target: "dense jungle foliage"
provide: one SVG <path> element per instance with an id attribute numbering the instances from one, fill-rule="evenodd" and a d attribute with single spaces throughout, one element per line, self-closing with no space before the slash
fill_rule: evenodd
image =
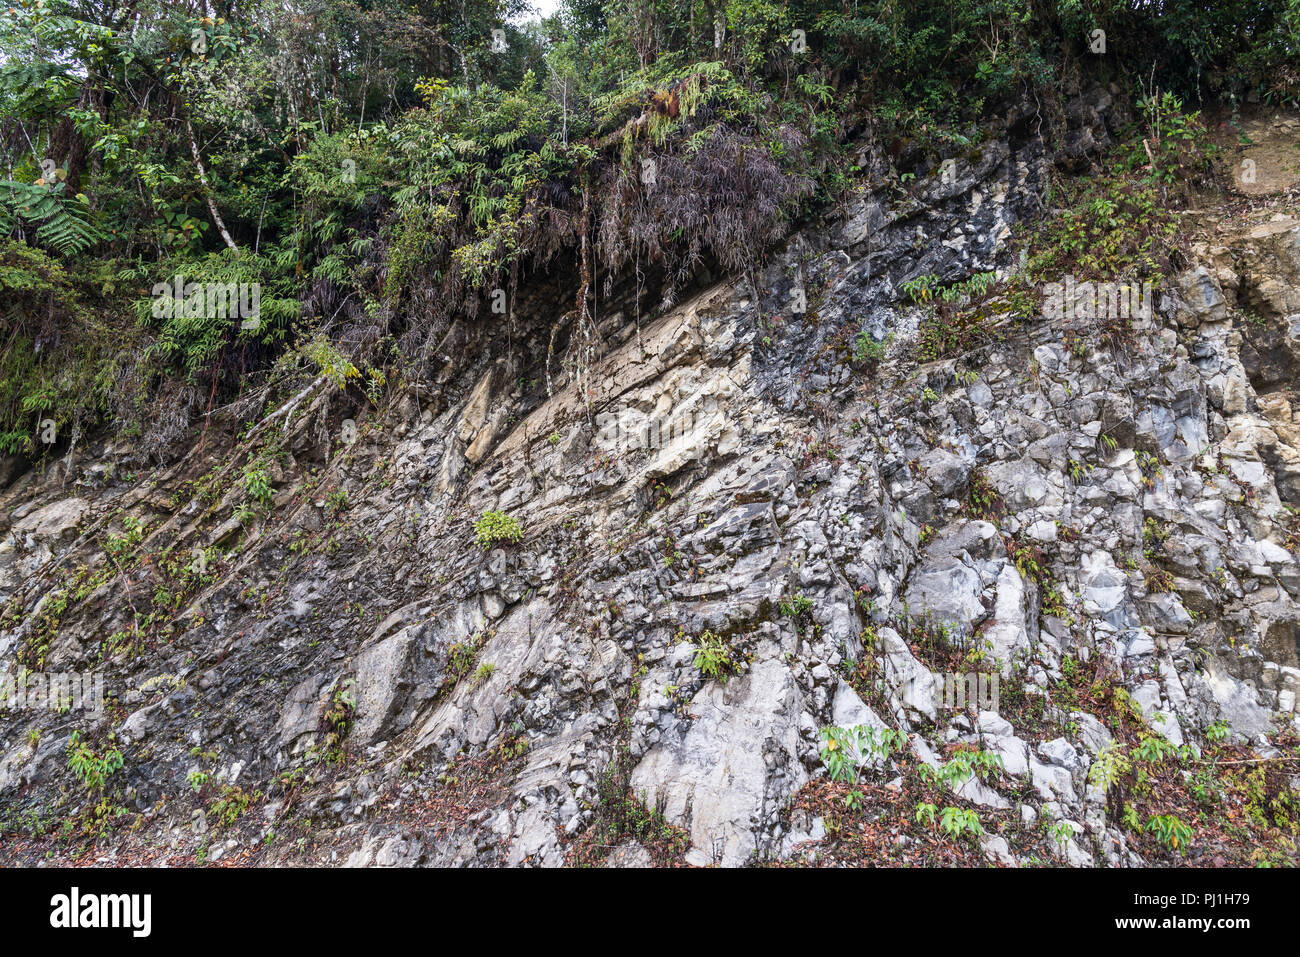
<path id="1" fill-rule="evenodd" d="M 445 360 L 440 344 L 455 322 L 512 321 L 516 289 L 546 269 L 570 276 L 571 299 L 553 310 L 569 351 L 583 348 L 616 277 L 654 275 L 654 305 L 671 300 L 703 265 L 735 273 L 752 270 L 794 217 L 815 214 L 864 184 L 864 141 L 887 166 L 907 147 L 936 157 L 968 146 L 978 124 L 1028 97 L 1050 136 L 1067 90 L 1084 75 L 1119 84 L 1134 97 L 1173 94 L 1185 101 L 1300 103 L 1300 0 L 564 0 L 554 15 L 539 18 L 516 0 L 12 0 L 0 18 L 0 453 L 35 455 L 42 421 L 73 438 L 106 424 L 155 451 L 204 411 L 282 374 L 322 374 L 378 395 L 398 376 L 427 377 Z M 178 276 L 186 282 L 259 284 L 259 322 L 157 310 L 151 289 Z"/>

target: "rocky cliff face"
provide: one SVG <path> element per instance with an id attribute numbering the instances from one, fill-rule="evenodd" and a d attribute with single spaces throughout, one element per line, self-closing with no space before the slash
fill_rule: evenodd
<path id="1" fill-rule="evenodd" d="M 8 525 L 0 552 L 0 659 L 8 674 L 95 671 L 109 696 L 103 715 L 33 709 L 0 713 L 0 798 L 6 809 L 5 857 L 279 863 L 514 864 L 795 861 L 1140 864 L 1178 857 L 1145 824 L 1166 798 L 1195 829 L 1193 861 L 1247 860 L 1260 839 L 1287 861 L 1300 676 L 1300 572 L 1292 507 L 1300 506 L 1300 428 L 1290 396 L 1300 352 L 1300 218 L 1277 197 L 1186 214 L 1193 262 L 1155 291 L 1154 314 L 1103 330 L 1033 318 L 959 357 L 918 365 L 912 346 L 925 311 L 902 287 L 924 273 L 950 282 L 1019 268 L 1013 232 L 1042 216 L 1050 167 L 1083 162 L 1109 139 L 1106 95 L 1078 101 L 1070 149 L 1050 156 L 1036 139 L 995 138 L 903 197 L 864 193 L 832 221 L 796 234 L 759 277 L 718 282 L 642 324 L 626 310 L 604 321 L 605 350 L 582 377 L 547 395 L 540 375 L 520 378 L 467 330 L 438 392 L 412 387 L 384 410 L 364 408 L 324 381 L 288 398 L 244 436 L 219 417 L 174 462 L 133 466 L 129 445 L 111 443 L 18 479 L 0 498 Z M 1196 781 L 1237 801 L 1227 768 L 1262 773 L 1234 835 L 1186 794 Z M 830 781 L 827 758 L 869 728 L 886 746 L 864 751 L 856 784 Z M 96 761 L 118 748 L 123 763 L 95 790 L 68 758 L 72 731 Z M 924 805 L 974 812 L 985 833 L 962 836 L 927 826 Z M 479 547 L 473 523 L 489 510 L 517 519 L 523 538 Z M 997 700 L 954 707 L 953 686 L 975 671 L 998 677 Z M 985 755 L 1001 767 L 960 774 L 960 755 Z M 67 821 L 72 843 L 49 835 Z"/>

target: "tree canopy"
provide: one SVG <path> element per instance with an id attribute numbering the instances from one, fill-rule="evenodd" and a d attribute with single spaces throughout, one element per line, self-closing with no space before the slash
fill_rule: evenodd
<path id="1" fill-rule="evenodd" d="M 302 342 L 322 343 L 348 367 L 436 361 L 433 347 L 455 319 L 482 316 L 501 289 L 510 299 L 526 276 L 558 260 L 574 272 L 573 322 L 590 322 L 605 285 L 628 267 L 657 269 L 667 300 L 706 262 L 735 273 L 752 269 L 793 217 L 852 188 L 859 162 L 846 144 L 862 137 L 960 149 L 972 125 L 1028 93 L 1049 113 L 1064 88 L 1084 74 L 1198 98 L 1300 103 L 1300 0 L 908 0 L 565 0 L 553 17 L 534 18 L 521 0 L 14 0 L 0 14 L 0 310 L 0 451 L 29 450 L 40 416 L 85 423 L 111 413 L 123 424 L 168 383 L 228 391 Z M 177 275 L 199 282 L 259 284 L 262 320 L 248 329 L 224 316 L 155 315 L 148 290 Z"/>

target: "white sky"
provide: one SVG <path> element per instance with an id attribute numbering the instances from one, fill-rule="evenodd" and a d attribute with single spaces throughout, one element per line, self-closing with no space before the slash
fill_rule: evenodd
<path id="1" fill-rule="evenodd" d="M 529 0 L 532 7 L 536 18 L 540 19 L 552 15 L 559 6 L 560 0 Z M 525 19 L 532 19 L 532 17 L 526 17 Z"/>

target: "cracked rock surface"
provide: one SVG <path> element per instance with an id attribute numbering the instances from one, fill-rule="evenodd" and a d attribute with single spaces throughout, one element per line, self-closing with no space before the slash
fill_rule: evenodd
<path id="1" fill-rule="evenodd" d="M 82 802 L 64 753 L 75 728 L 121 747 L 114 800 L 142 822 L 134 837 L 99 842 L 90 860 L 128 858 L 144 846 L 185 859 L 385 865 L 559 865 L 598 818 L 616 767 L 633 796 L 680 830 L 684 863 L 733 865 L 800 857 L 826 837 L 824 818 L 789 813 L 802 790 L 825 776 L 820 729 L 829 725 L 901 731 L 918 763 L 937 765 L 950 744 L 975 743 L 1001 757 L 1005 776 L 961 785 L 962 799 L 1017 819 L 1074 822 L 1066 862 L 1142 864 L 1088 773 L 1112 737 L 1103 716 L 1055 703 L 1052 690 L 1080 661 L 1124 687 L 1153 735 L 1198 747 L 1214 723 L 1266 755 L 1271 735 L 1300 730 L 1300 573 L 1290 515 L 1300 504 L 1300 417 L 1291 391 L 1300 357 L 1300 221 L 1284 216 L 1217 234 L 1163 290 L 1152 319 L 1135 321 L 1127 342 L 1069 342 L 1044 319 L 988 346 L 978 367 L 952 359 L 918 366 L 907 355 L 922 315 L 900 286 L 923 273 L 950 281 L 1013 268 L 1011 229 L 1039 212 L 1051 157 L 1038 146 L 994 139 L 958 165 L 955 182 L 929 181 L 903 202 L 863 193 L 830 224 L 796 234 L 758 277 L 707 283 L 687 301 L 637 324 L 626 309 L 605 321 L 608 349 L 578 382 L 553 390 L 517 380 L 485 347 L 434 397 L 413 388 L 388 408 L 354 411 L 330 388 L 316 388 L 276 425 L 273 506 L 251 522 L 230 522 L 239 468 L 257 444 L 221 446 L 218 422 L 206 444 L 157 467 L 125 468 L 129 449 L 107 443 L 72 475 L 32 471 L 2 493 L 0 668 L 13 677 L 37 646 L 45 670 L 102 673 L 109 700 L 103 713 L 0 712 L 0 801 L 13 816 L 76 813 Z M 945 676 L 907 627 L 918 620 L 956 644 L 980 641 L 1003 686 L 1045 700 L 1051 728 L 1032 729 L 990 709 L 955 715 L 944 708 Z M 128 648 L 132 623 L 154 597 L 151 562 L 113 566 L 102 543 L 138 519 L 146 555 L 222 546 L 213 570 L 176 610 L 174 631 Z M 472 523 L 490 509 L 517 519 L 523 539 L 478 548 Z M 880 363 L 856 362 L 842 332 L 893 336 Z M 237 828 L 212 821 L 212 796 L 240 792 L 253 798 Z M 991 834 L 980 851 L 996 864 L 1027 863 L 1028 849 Z M 1074 146 L 1085 154 L 1110 136 L 1094 103 Z M 726 680 L 704 674 L 698 662 L 710 636 L 727 648 Z M 651 856 L 635 840 L 612 849 L 606 863 L 643 866 Z M 805 283 L 812 313 L 788 314 L 793 283 Z M 208 471 L 227 476 L 208 500 L 193 480 Z M 338 442 L 341 419 L 361 425 L 355 444 Z M 1027 545 L 1041 555 L 1041 576 L 1017 559 Z M 10 836 L 0 855 L 20 858 L 29 845 Z M 996 511 L 971 508 L 973 490 L 999 503 Z M 311 840 L 267 840 L 297 825 Z M 853 679 L 865 661 L 875 677 L 868 689 Z"/>

